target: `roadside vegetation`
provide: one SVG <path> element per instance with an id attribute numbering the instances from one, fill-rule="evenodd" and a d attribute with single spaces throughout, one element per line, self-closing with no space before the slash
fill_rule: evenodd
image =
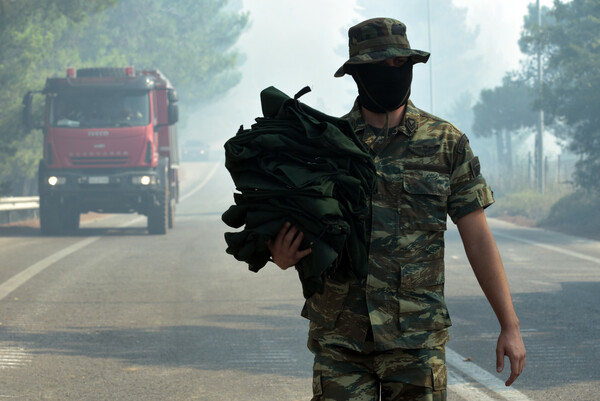
<path id="1" fill-rule="evenodd" d="M 505 179 L 500 181 L 496 194 L 497 204 L 489 210 L 489 215 L 529 224 L 600 239 L 600 137 L 600 46 L 600 0 L 574 0 L 567 2 L 555 1 L 551 8 L 543 7 L 539 16 L 536 4 L 530 4 L 519 43 L 522 53 L 527 57 L 520 70 L 507 73 L 502 85 L 492 89 L 483 90 L 473 109 L 474 118 L 473 131 L 478 137 L 496 137 L 497 158 L 502 164 Z M 523 143 L 522 132 L 536 130 L 541 121 L 546 131 L 552 131 L 564 144 L 564 150 L 574 156 L 573 168 L 568 177 L 558 175 L 555 181 L 544 180 L 545 185 L 529 181 L 525 185 L 517 178 L 531 168 L 531 163 L 522 163 L 520 169 L 513 167 L 515 143 Z M 533 160 L 534 171 L 547 170 L 547 160 L 541 158 L 537 166 Z"/>
<path id="2" fill-rule="evenodd" d="M 485 211 L 489 217 L 502 219 L 519 225 L 543 228 L 583 237 L 600 240 L 600 199 L 596 194 L 583 190 L 575 190 L 563 187 L 554 188 L 543 194 L 531 189 L 527 189 L 497 197 L 495 204 Z"/>
<path id="3" fill-rule="evenodd" d="M 42 152 L 42 134 L 40 129 L 25 130 L 21 121 L 23 96 L 29 91 L 41 90 L 47 77 L 64 76 L 67 68 L 132 66 L 137 69 L 159 69 L 169 78 L 178 91 L 182 117 L 192 107 L 222 96 L 242 79 L 239 67 L 241 55 L 234 46 L 249 22 L 249 15 L 230 5 L 227 0 L 156 0 L 151 2 L 140 0 L 54 0 L 50 1 L 28 0 L 0 0 L 0 139 L 0 196 L 20 196 L 35 195 L 37 166 Z M 34 105 L 36 120 L 41 122 L 43 103 L 40 98 Z"/>
<path id="4" fill-rule="evenodd" d="M 465 114 L 461 124 L 471 136 L 489 138 L 492 142 L 490 155 L 498 160 L 496 177 L 485 174 L 494 189 L 497 203 L 489 209 L 489 215 L 532 225 L 600 237 L 598 206 L 600 199 L 600 0 L 555 0 L 550 7 L 542 7 L 540 16 L 534 1 L 530 0 L 529 13 L 525 16 L 519 46 L 525 58 L 518 71 L 508 71 L 501 85 L 483 90 L 478 94 L 457 98 L 456 116 Z M 139 0 L 57 0 L 42 2 L 35 0 L 0 0 L 0 128 L 0 196 L 18 196 L 35 195 L 37 164 L 41 156 L 42 132 L 35 129 L 27 134 L 21 123 L 22 97 L 28 91 L 42 88 L 46 77 L 64 74 L 67 67 L 116 66 L 132 65 L 138 68 L 160 68 L 179 90 L 183 117 L 186 109 L 219 98 L 240 81 L 242 56 L 234 46 L 250 23 L 250 16 L 241 10 L 241 2 L 236 0 L 158 0 L 150 2 Z M 529 161 L 518 161 L 516 155 L 540 120 L 542 110 L 545 130 L 559 138 L 572 161 L 569 171 L 555 178 L 549 178 L 542 194 L 530 173 L 541 170 Z M 396 1 L 363 2 L 363 6 L 373 14 L 395 6 Z M 467 11 L 455 7 L 450 2 L 442 4 L 446 13 L 459 19 L 465 17 Z M 469 31 L 460 31 L 460 41 L 453 33 L 451 40 L 466 46 L 475 38 Z M 543 80 L 538 79 L 538 58 L 542 62 Z M 422 2 L 406 0 L 412 10 Z M 441 49 L 435 53 L 438 60 L 445 55 Z M 36 104 L 40 120 L 43 104 Z M 454 57 L 456 50 L 448 48 L 449 54 Z"/>
<path id="5" fill-rule="evenodd" d="M 600 199 L 595 195 L 582 190 L 573 193 L 562 198 L 552 206 L 547 216 L 538 222 L 538 226 L 547 228 L 575 235 L 589 237 L 600 241 L 600 212 Z"/>
<path id="6" fill-rule="evenodd" d="M 536 226 L 547 217 L 553 207 L 561 198 L 560 193 L 542 194 L 531 189 L 527 189 L 522 191 L 509 194 L 502 197 L 496 196 L 496 203 L 485 212 L 489 217 L 496 217 L 511 221 L 523 225 L 532 226 Z"/>

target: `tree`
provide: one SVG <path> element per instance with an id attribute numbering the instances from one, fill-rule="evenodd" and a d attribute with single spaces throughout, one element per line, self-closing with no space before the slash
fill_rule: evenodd
<path id="1" fill-rule="evenodd" d="M 0 0 L 0 82 L 4 90 L 0 93 L 0 194 L 12 185 L 12 193 L 20 195 L 25 181 L 34 177 L 41 152 L 41 133 L 38 129 L 27 135 L 21 124 L 21 98 L 29 90 L 42 89 L 45 77 L 64 74 L 67 67 L 110 66 L 132 65 L 138 68 L 158 68 L 168 76 L 178 90 L 183 111 L 191 104 L 209 101 L 223 94 L 239 82 L 238 61 L 239 55 L 233 46 L 248 24 L 248 15 L 227 7 L 227 0 L 157 0 L 150 2 L 139 0 L 55 0 L 46 2 L 37 0 Z"/>
<path id="2" fill-rule="evenodd" d="M 7 192 L 13 183 L 22 181 L 22 177 L 33 176 L 36 170 L 37 160 L 32 164 L 25 161 L 40 158 L 31 156 L 32 152 L 39 154 L 40 149 L 27 149 L 34 143 L 39 143 L 40 131 L 34 132 L 28 135 L 22 128 L 20 119 L 21 113 L 21 99 L 24 93 L 33 87 L 41 87 L 44 77 L 51 72 L 43 68 L 45 59 L 53 57 L 52 50 L 56 43 L 56 39 L 61 36 L 68 21 L 73 23 L 84 21 L 87 15 L 100 12 L 114 5 L 119 0 L 97 0 L 84 2 L 77 0 L 59 0 L 48 2 L 42 2 L 34 0 L 22 0 L 18 1 L 0 0 L 0 84 L 2 88 L 0 92 L 0 192 Z"/>
<path id="3" fill-rule="evenodd" d="M 359 0 L 361 18 L 388 16 L 398 19 L 407 25 L 407 33 L 411 47 L 432 52 L 428 64 L 415 66 L 412 88 L 411 98 L 418 107 L 445 118 L 457 112 L 455 101 L 459 98 L 466 98 L 466 92 L 476 97 L 483 82 L 489 80 L 490 69 L 495 68 L 490 59 L 473 48 L 480 31 L 478 27 L 471 28 L 467 22 L 467 9 L 456 5 L 454 1 L 438 0 L 430 0 L 431 25 L 428 24 L 428 12 L 427 1 L 419 0 L 381 0 L 377 1 Z M 433 82 L 433 99 L 430 99 L 430 82 Z M 470 109 L 471 104 L 463 104 L 464 109 Z M 343 50 L 343 55 L 347 57 L 347 46 Z M 470 127 L 470 120 L 468 124 L 458 128 Z M 432 71 L 432 81 L 430 81 L 430 67 Z M 474 64 L 480 68 L 471 68 Z M 452 123 L 461 123 L 452 119 Z"/>
<path id="4" fill-rule="evenodd" d="M 545 84 L 543 90 L 543 97 L 537 99 L 538 105 L 555 120 L 567 127 L 563 132 L 570 138 L 570 149 L 582 157 L 577 166 L 575 181 L 582 188 L 600 192 L 600 122 L 600 37 L 600 0 L 575 0 L 565 3 L 555 0 L 553 7 L 547 12 L 550 18 L 540 29 L 526 22 L 521 38 L 520 45 L 523 52 L 530 55 L 539 45 L 544 56 Z M 530 7 L 530 21 L 535 15 L 535 10 Z"/>
<path id="5" fill-rule="evenodd" d="M 141 0 L 120 0 L 117 6 L 101 14 L 95 14 L 87 25 L 77 25 L 77 31 L 65 38 L 64 48 L 78 48 L 78 65 L 95 66 L 122 64 L 131 65 L 141 68 L 158 68 L 167 75 L 179 92 L 183 105 L 214 100 L 239 82 L 240 75 L 237 69 L 239 54 L 233 47 L 248 24 L 249 16 L 227 8 L 227 0 L 156 0 L 152 2 Z"/>
<path id="6" fill-rule="evenodd" d="M 473 128 L 474 135 L 488 137 L 493 136 L 497 137 L 497 153 L 499 162 L 506 161 L 506 166 L 509 174 L 512 174 L 512 137 L 521 128 L 533 126 L 537 120 L 533 108 L 533 91 L 521 80 L 517 78 L 512 74 L 507 74 L 503 80 L 503 84 L 493 89 L 486 89 L 481 91 L 480 98 L 473 108 L 474 117 Z"/>

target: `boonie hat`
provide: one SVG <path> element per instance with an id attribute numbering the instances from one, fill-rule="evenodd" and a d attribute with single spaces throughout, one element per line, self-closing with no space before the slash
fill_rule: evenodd
<path id="1" fill-rule="evenodd" d="M 379 62 L 389 58 L 400 57 L 410 57 L 413 63 L 425 63 L 429 60 L 430 53 L 421 50 L 411 49 L 406 33 L 406 25 L 399 21 L 391 18 L 373 18 L 360 23 L 352 27 L 348 30 L 349 42 L 349 59 L 337 71 L 333 76 L 340 77 L 349 72 L 347 67 L 352 65 Z"/>

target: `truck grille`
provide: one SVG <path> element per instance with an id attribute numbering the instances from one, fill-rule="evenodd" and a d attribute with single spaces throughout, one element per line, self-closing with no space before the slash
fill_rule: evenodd
<path id="1" fill-rule="evenodd" d="M 79 166 L 84 165 L 119 165 L 126 164 L 128 160 L 128 156 L 102 156 L 98 157 L 70 157 L 71 164 Z"/>

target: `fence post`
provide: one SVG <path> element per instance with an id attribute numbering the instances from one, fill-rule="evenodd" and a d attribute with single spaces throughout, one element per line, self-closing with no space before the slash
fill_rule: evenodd
<path id="1" fill-rule="evenodd" d="M 545 188 L 547 184 L 547 177 L 549 169 L 548 158 L 547 154 L 544 158 L 543 173 L 543 188 Z M 544 193 L 543 191 L 542 193 Z"/>
<path id="2" fill-rule="evenodd" d="M 528 158 L 527 173 L 527 177 L 528 185 L 531 185 L 531 169 L 532 163 L 531 156 L 531 152 L 528 152 Z"/>

